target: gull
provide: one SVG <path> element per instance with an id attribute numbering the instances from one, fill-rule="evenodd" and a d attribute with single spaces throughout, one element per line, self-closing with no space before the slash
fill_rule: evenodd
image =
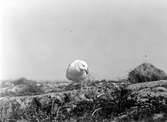
<path id="1" fill-rule="evenodd" d="M 82 82 L 87 78 L 89 73 L 88 68 L 88 66 L 86 62 L 82 60 L 76 60 L 74 61 L 70 64 L 68 66 L 66 70 L 66 78 L 69 80 L 73 81 L 75 83 L 81 83 L 81 87 L 82 86 Z"/>

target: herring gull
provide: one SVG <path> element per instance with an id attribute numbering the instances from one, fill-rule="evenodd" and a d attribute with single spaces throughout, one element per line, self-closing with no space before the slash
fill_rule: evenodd
<path id="1" fill-rule="evenodd" d="M 68 66 L 66 70 L 66 78 L 69 80 L 73 81 L 75 83 L 81 83 L 82 85 L 82 81 L 83 81 L 88 77 L 89 73 L 88 66 L 86 62 L 82 60 L 76 60 L 74 61 L 70 64 Z"/>

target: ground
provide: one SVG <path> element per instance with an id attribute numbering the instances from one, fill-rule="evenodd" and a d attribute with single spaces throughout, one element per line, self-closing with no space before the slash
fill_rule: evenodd
<path id="1" fill-rule="evenodd" d="M 119 122 L 126 121 L 137 122 L 141 121 L 146 122 L 163 122 L 167 120 L 167 81 L 164 76 L 160 77 L 157 74 L 156 80 L 152 81 L 136 82 L 140 80 L 138 80 L 131 82 L 128 78 L 120 81 L 104 80 L 95 81 L 91 80 L 87 81 L 85 87 L 81 89 L 81 84 L 74 84 L 64 81 L 55 81 L 53 82 L 49 81 L 39 82 L 22 78 L 15 80 L 9 81 L 5 81 L 1 83 L 0 96 L 0 122 Z M 149 72 L 146 65 L 145 70 Z M 156 78 L 154 73 L 151 74 L 154 74 L 153 78 Z M 144 77 L 145 73 L 140 79 Z M 155 71 L 152 68 L 151 71 Z M 164 72 L 163 75 L 167 75 Z M 148 77 L 152 79 L 152 77 Z"/>

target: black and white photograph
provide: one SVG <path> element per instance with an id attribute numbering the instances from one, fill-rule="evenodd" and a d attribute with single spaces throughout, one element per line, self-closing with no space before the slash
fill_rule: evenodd
<path id="1" fill-rule="evenodd" d="M 0 0 L 0 122 L 167 122 L 167 27 L 167 0 Z"/>

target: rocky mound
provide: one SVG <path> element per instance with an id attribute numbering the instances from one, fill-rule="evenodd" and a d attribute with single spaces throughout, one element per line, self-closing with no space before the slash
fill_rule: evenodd
<path id="1" fill-rule="evenodd" d="M 144 82 L 153 81 L 162 80 L 166 80 L 167 78 L 167 74 L 162 70 L 149 63 L 144 63 L 140 65 L 130 72 L 129 71 L 128 80 L 132 83 L 137 83 Z"/>
<path id="2" fill-rule="evenodd" d="M 113 121 L 117 122 L 122 121 L 151 121 L 149 122 L 156 121 L 167 120 L 167 81 L 164 80 L 160 81 L 147 82 L 143 83 L 129 85 L 123 84 L 116 84 L 120 87 L 114 87 L 116 86 L 113 82 L 104 80 L 91 83 L 89 86 L 81 91 L 78 89 L 68 90 L 70 91 L 48 93 L 40 95 L 25 96 L 5 97 L 0 97 L 0 121 L 4 122 L 8 121 L 13 122 L 45 122 L 54 121 L 63 122 L 61 121 L 72 122 L 79 121 L 83 122 L 87 121 L 90 122 L 95 121 L 100 122 L 104 121 L 106 122 Z M 76 88 L 76 86 L 64 86 L 70 88 Z"/>
<path id="3" fill-rule="evenodd" d="M 2 82 L 0 86 L 0 97 L 9 96 L 19 96 L 30 95 L 28 96 L 37 95 L 44 94 L 53 92 L 64 91 L 65 89 L 64 85 L 65 86 L 66 86 L 70 83 L 69 82 L 61 81 L 54 82 L 48 81 L 36 82 L 38 81 L 29 80 L 25 78 L 20 78 L 16 80 L 11 81 L 13 80 L 7 80 Z"/>

